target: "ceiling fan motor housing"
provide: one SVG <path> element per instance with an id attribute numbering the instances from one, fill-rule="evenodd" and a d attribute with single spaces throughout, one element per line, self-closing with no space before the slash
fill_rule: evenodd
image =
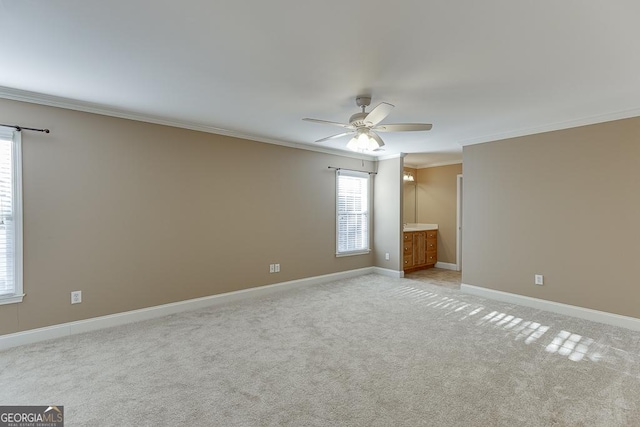
<path id="1" fill-rule="evenodd" d="M 365 126 L 364 120 L 365 116 L 366 118 L 368 114 L 369 113 L 361 112 L 352 115 L 349 120 L 349 124 L 357 128 L 360 127 Z"/>

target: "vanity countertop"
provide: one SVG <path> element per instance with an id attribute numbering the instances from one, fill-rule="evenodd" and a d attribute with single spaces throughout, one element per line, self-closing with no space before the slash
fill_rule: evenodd
<path id="1" fill-rule="evenodd" d="M 405 224 L 403 227 L 403 231 L 405 232 L 420 231 L 433 230 L 437 230 L 438 228 L 438 224 L 434 224 L 414 223 L 408 223 L 410 224 Z"/>

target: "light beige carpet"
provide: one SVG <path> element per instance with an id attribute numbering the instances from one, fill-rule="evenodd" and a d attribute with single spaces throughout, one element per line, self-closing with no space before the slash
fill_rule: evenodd
<path id="1" fill-rule="evenodd" d="M 120 327 L 12 349 L 0 353 L 0 404 L 64 405 L 68 426 L 162 426 L 185 425 L 210 426 L 631 426 L 640 424 L 640 333 L 475 297 L 424 282 L 371 275 Z"/>

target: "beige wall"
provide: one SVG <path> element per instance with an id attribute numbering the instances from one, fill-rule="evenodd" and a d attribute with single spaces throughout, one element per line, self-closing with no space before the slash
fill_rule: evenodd
<path id="1" fill-rule="evenodd" d="M 417 182 L 415 181 L 413 182 L 403 181 L 403 223 L 417 223 L 416 210 L 416 202 L 417 204 L 416 196 Z M 410 168 L 404 167 L 402 172 L 408 172 L 412 173 L 415 179 L 417 179 L 417 169 Z"/>
<path id="2" fill-rule="evenodd" d="M 444 166 L 418 169 L 417 180 L 417 213 L 419 223 L 433 223 L 438 224 L 438 262 L 456 264 L 457 242 L 457 175 L 462 174 L 462 163 Z"/>
<path id="3" fill-rule="evenodd" d="M 640 287 L 638 283 L 637 265 L 640 252 L 640 190 L 640 118 L 629 119 L 465 147 L 464 152 L 464 193 L 463 282 L 467 284 L 634 317 L 640 318 Z M 544 274 L 544 286 L 534 286 L 534 274 Z"/>
<path id="4" fill-rule="evenodd" d="M 23 138 L 24 227 L 24 287 L 26 296 L 22 304 L 0 305 L 0 335 L 34 328 L 295 279 L 372 266 L 374 255 L 335 258 L 335 174 L 328 166 L 373 170 L 374 164 L 360 160 L 157 125 L 0 99 L 0 116 L 3 122 L 52 129 L 49 135 L 25 131 Z M 83 303 L 71 306 L 69 292 L 82 289 Z M 268 274 L 269 263 L 281 263 L 281 274 Z"/>
<path id="5" fill-rule="evenodd" d="M 402 271 L 402 253 L 401 249 L 402 239 L 402 209 L 402 182 L 403 158 L 395 158 L 377 162 L 377 173 L 375 177 L 374 194 L 374 232 L 375 266 L 398 271 Z M 385 253 L 390 253 L 390 260 L 385 259 Z"/>

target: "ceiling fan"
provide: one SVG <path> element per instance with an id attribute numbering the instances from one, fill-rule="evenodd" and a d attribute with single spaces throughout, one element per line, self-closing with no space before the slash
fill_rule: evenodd
<path id="1" fill-rule="evenodd" d="M 377 105 L 374 109 L 369 112 L 365 112 L 366 107 L 370 105 L 371 101 L 371 96 L 358 96 L 355 103 L 362 108 L 362 112 L 352 115 L 349 120 L 348 124 L 309 118 L 304 118 L 303 120 L 316 123 L 327 124 L 342 127 L 348 131 L 320 139 L 314 142 L 319 143 L 349 135 L 354 135 L 347 145 L 347 149 L 355 151 L 380 151 L 385 144 L 376 132 L 428 131 L 432 128 L 431 124 L 414 123 L 392 124 L 380 124 L 394 108 L 394 105 L 383 102 Z"/>

